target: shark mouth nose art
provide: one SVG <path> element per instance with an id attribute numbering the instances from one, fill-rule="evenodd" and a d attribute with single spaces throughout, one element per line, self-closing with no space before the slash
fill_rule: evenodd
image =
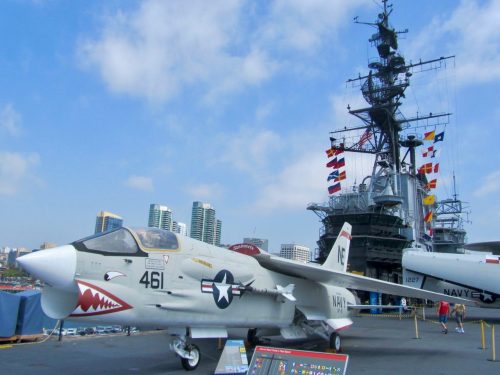
<path id="1" fill-rule="evenodd" d="M 70 316 L 75 317 L 99 315 L 103 314 L 114 313 L 132 308 L 132 306 L 109 292 L 101 288 L 84 281 L 76 280 L 79 290 L 77 305 L 75 309 Z"/>

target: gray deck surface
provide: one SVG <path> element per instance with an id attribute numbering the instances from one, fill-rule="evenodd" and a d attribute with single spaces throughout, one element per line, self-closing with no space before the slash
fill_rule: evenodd
<path id="1" fill-rule="evenodd" d="M 500 310 L 471 309 L 469 313 L 465 325 L 466 334 L 459 334 L 454 331 L 455 323 L 451 320 L 448 334 L 443 334 L 433 313 L 429 310 L 426 321 L 418 321 L 420 339 L 415 339 L 415 331 L 414 320 L 410 318 L 400 320 L 396 317 L 380 317 L 364 316 L 354 317 L 354 326 L 342 334 L 344 353 L 350 355 L 347 374 L 403 374 L 407 375 L 436 374 L 500 374 L 500 362 L 492 362 L 491 339 L 491 327 L 486 327 L 486 350 L 480 350 L 481 341 L 480 326 L 477 322 L 480 318 L 500 326 Z M 23 374 L 52 375 L 75 374 L 188 374 L 182 369 L 179 359 L 168 350 L 169 336 L 162 330 L 135 334 L 129 337 L 122 335 L 105 335 L 97 337 L 65 337 L 61 343 L 54 338 L 45 342 L 25 345 L 0 346 L 0 374 Z M 202 361 L 198 369 L 189 374 L 212 374 L 216 366 L 220 353 L 216 347 L 216 340 L 196 340 L 202 351 Z M 324 350 L 324 343 L 318 341 L 299 345 L 295 343 L 287 346 L 310 350 Z M 500 351 L 499 338 L 500 332 L 496 332 L 497 347 Z"/>

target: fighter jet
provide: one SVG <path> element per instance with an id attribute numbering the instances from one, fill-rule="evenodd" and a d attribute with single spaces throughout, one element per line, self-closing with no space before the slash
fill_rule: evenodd
<path id="1" fill-rule="evenodd" d="M 164 230 L 153 228 L 136 229 L 122 228 L 88 237 L 60 247 L 28 254 L 18 259 L 19 264 L 32 275 L 44 281 L 41 302 L 44 313 L 55 319 L 69 318 L 87 322 L 164 328 L 173 336 L 170 347 L 180 357 L 184 369 L 192 370 L 198 366 L 201 352 L 191 339 L 227 337 L 228 328 L 248 328 L 248 339 L 253 342 L 258 335 L 277 334 L 288 340 L 314 336 L 324 338 L 334 350 L 340 350 L 341 342 L 338 333 L 351 325 L 350 309 L 367 307 L 358 304 L 355 295 L 348 288 L 433 300 L 468 303 L 463 299 L 351 274 L 346 272 L 352 225 L 345 223 L 324 265 L 307 264 L 274 256 L 254 246 L 244 244 L 233 246 L 231 250 L 221 248 Z"/>
<path id="2" fill-rule="evenodd" d="M 405 251 L 402 258 L 403 272 L 403 283 L 406 285 L 446 294 L 475 300 L 480 307 L 495 308 L 500 308 L 500 261 L 500 256 L 487 254 L 451 254 L 428 252 L 416 249 Z"/>

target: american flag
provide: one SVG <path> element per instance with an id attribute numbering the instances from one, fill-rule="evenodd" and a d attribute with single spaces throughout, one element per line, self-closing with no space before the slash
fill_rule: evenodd
<path id="1" fill-rule="evenodd" d="M 361 147 L 372 137 L 372 133 L 370 129 L 368 127 L 365 132 L 362 135 L 359 141 L 358 142 L 359 147 Z"/>

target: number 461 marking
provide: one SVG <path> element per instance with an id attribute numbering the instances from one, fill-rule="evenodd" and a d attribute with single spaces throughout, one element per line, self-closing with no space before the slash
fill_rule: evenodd
<path id="1" fill-rule="evenodd" d="M 147 288 L 151 287 L 151 289 L 163 289 L 164 285 L 164 281 L 163 272 L 151 271 L 146 271 L 141 278 L 139 282 L 140 284 L 144 284 L 146 289 Z"/>

